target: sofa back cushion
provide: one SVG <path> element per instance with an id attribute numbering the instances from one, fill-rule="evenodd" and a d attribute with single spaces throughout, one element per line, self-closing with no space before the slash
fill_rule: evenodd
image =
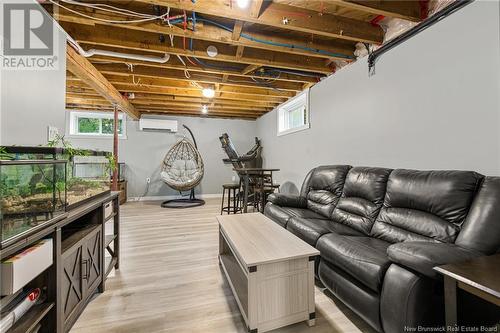
<path id="1" fill-rule="evenodd" d="M 332 166 L 321 166 L 314 169 L 307 176 L 301 192 L 307 199 L 307 208 L 323 216 L 328 217 L 330 216 L 342 193 L 347 173 L 351 167 L 346 165 L 336 165 Z"/>
<path id="2" fill-rule="evenodd" d="M 331 218 L 336 222 L 344 224 L 365 234 L 369 235 L 375 220 L 383 203 L 389 176 L 392 170 L 384 168 L 354 167 L 349 172 L 346 179 L 342 195 L 333 211 Z"/>
<path id="3" fill-rule="evenodd" d="M 473 202 L 469 213 L 456 240 L 455 244 L 459 246 L 481 252 L 485 254 L 490 255 L 500 251 L 500 177 L 485 177 L 480 189 Z"/>
<path id="4" fill-rule="evenodd" d="M 372 229 L 372 235 L 390 242 L 415 241 L 436 241 L 453 243 L 467 214 L 476 192 L 483 176 L 471 171 L 419 171 L 398 169 L 393 171 L 389 177 L 388 184 L 383 206 Z"/>

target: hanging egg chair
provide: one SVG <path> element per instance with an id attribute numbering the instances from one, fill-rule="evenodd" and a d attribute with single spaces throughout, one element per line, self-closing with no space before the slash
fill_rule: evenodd
<path id="1" fill-rule="evenodd" d="M 205 203 L 203 200 L 195 198 L 194 188 L 201 182 L 204 174 L 204 167 L 203 160 L 197 148 L 197 144 L 191 131 L 187 126 L 182 125 L 191 135 L 193 143 L 185 137 L 178 142 L 169 150 L 164 158 L 160 175 L 162 180 L 170 187 L 178 191 L 182 194 L 182 191 L 190 191 L 189 198 L 181 198 L 166 201 L 162 203 L 162 207 L 169 208 L 186 208 L 203 205 Z"/>

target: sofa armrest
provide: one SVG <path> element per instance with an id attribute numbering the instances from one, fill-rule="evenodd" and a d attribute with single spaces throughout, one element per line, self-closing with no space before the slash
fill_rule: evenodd
<path id="1" fill-rule="evenodd" d="M 297 195 L 277 193 L 273 193 L 268 196 L 268 201 L 279 206 L 284 207 L 307 208 L 307 199 L 304 197 Z"/>
<path id="2" fill-rule="evenodd" d="M 433 268 L 437 266 L 459 262 L 468 260 L 477 257 L 485 255 L 475 251 L 462 248 L 453 244 L 425 242 L 404 242 L 391 245 L 388 247 L 387 252 L 388 256 L 391 261 L 400 265 L 411 269 L 432 278 L 437 278 L 439 275 Z"/>

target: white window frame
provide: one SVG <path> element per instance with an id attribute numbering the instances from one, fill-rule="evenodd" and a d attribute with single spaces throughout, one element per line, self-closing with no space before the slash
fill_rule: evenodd
<path id="1" fill-rule="evenodd" d="M 66 135 L 69 137 L 80 138 L 102 138 L 107 139 L 113 137 L 113 134 L 108 134 L 102 133 L 102 121 L 100 124 L 100 133 L 78 133 L 78 118 L 89 118 L 110 119 L 114 119 L 114 114 L 109 112 L 87 111 L 75 111 L 69 111 L 69 115 L 67 123 L 67 131 Z M 121 139 L 126 139 L 126 116 L 122 113 L 118 113 L 118 119 L 122 121 L 122 133 L 117 136 Z"/>
<path id="2" fill-rule="evenodd" d="M 302 92 L 286 102 L 277 107 L 277 136 L 280 136 L 289 134 L 308 129 L 310 128 L 310 119 L 309 96 L 309 89 L 307 89 Z M 305 117 L 305 122 L 303 125 L 287 129 L 283 129 L 283 124 L 287 123 L 288 121 L 287 117 L 291 111 L 295 110 L 300 107 L 304 107 Z"/>

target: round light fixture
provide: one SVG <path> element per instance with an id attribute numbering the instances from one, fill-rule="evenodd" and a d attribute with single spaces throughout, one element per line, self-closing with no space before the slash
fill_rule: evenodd
<path id="1" fill-rule="evenodd" d="M 248 7 L 250 0 L 237 0 L 237 5 L 242 9 L 244 9 Z"/>
<path id="2" fill-rule="evenodd" d="M 201 110 L 203 114 L 207 114 L 208 112 L 208 106 L 206 105 L 202 105 L 202 110 Z"/>
<path id="3" fill-rule="evenodd" d="M 218 51 L 216 47 L 212 45 L 209 45 L 207 48 L 207 55 L 212 58 L 216 57 L 218 55 Z"/>
<path id="4" fill-rule="evenodd" d="M 202 88 L 202 93 L 204 97 L 209 98 L 213 98 L 215 96 L 215 92 L 214 89 L 210 88 L 204 88 L 203 90 Z"/>

